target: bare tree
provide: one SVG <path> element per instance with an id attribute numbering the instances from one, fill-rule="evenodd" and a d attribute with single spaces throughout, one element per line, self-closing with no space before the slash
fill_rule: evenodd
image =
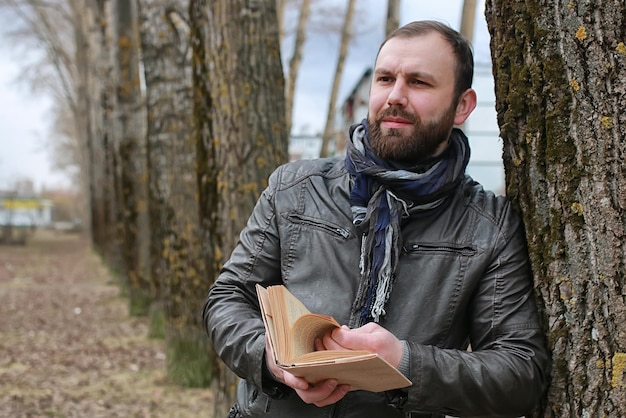
<path id="1" fill-rule="evenodd" d="M 309 17 L 311 0 L 303 0 L 300 9 L 294 44 L 293 54 L 289 61 L 289 69 L 288 76 L 286 79 L 285 99 L 287 132 L 291 131 L 293 108 L 297 77 L 299 71 L 302 58 L 302 51 L 306 37 L 306 28 Z"/>
<path id="2" fill-rule="evenodd" d="M 320 156 L 325 157 L 329 155 L 329 147 L 331 140 L 335 135 L 334 121 L 336 108 L 336 104 L 341 80 L 343 73 L 343 69 L 351 37 L 351 29 L 355 5 L 356 0 L 349 0 L 346 11 L 341 36 L 340 46 L 337 63 L 330 95 L 326 121 L 322 138 L 322 142 Z"/>
<path id="3" fill-rule="evenodd" d="M 275 2 L 249 2 L 242 0 L 212 0 L 207 10 L 207 60 L 211 69 L 208 73 L 212 107 L 212 132 L 216 142 L 215 166 L 219 168 L 217 180 L 217 192 L 219 196 L 218 231 L 221 238 L 220 254 L 230 254 L 236 243 L 240 231 L 244 226 L 261 192 L 267 184 L 267 178 L 277 165 L 286 162 L 288 135 L 285 129 L 285 97 Z M 215 383 L 215 416 L 225 416 L 234 399 L 236 377 L 219 362 Z"/>
<path id="4" fill-rule="evenodd" d="M 150 236 L 148 214 L 146 137 L 144 120 L 145 116 L 143 99 L 140 87 L 139 44 L 139 35 L 137 3 L 124 0 L 115 0 L 112 5 L 113 13 L 112 25 L 115 29 L 114 57 L 116 89 L 117 93 L 113 120 L 114 136 L 119 144 L 118 149 L 120 169 L 120 228 L 122 235 L 120 250 L 124 268 L 123 272 L 129 289 L 131 315 L 146 315 L 154 297 L 149 275 L 149 248 Z"/>
<path id="5" fill-rule="evenodd" d="M 21 35 L 26 35 L 35 40 L 35 45 L 43 51 L 45 64 L 31 68 L 32 79 L 36 85 L 49 91 L 56 103 L 54 107 L 59 113 L 58 120 L 72 120 L 73 128 L 63 130 L 62 137 L 69 139 L 68 135 L 74 135 L 76 154 L 80 156 L 76 162 L 80 169 L 84 195 L 89 197 L 86 224 L 90 225 L 93 242 L 102 254 L 109 259 L 117 259 L 114 246 L 115 232 L 116 195 L 109 175 L 111 170 L 107 163 L 114 160 L 108 153 L 111 149 L 107 144 L 106 128 L 108 124 L 105 120 L 109 115 L 105 104 L 111 93 L 104 86 L 110 73 L 110 62 L 106 55 L 108 39 L 103 28 L 107 27 L 107 18 L 103 3 L 90 0 L 67 0 L 60 2 L 47 2 L 35 0 L 4 0 L 4 4 L 11 8 L 25 25 Z"/>
<path id="6" fill-rule="evenodd" d="M 279 29 L 279 41 L 282 43 L 284 36 L 285 11 L 289 0 L 276 0 L 277 20 L 278 25 Z"/>
<path id="7" fill-rule="evenodd" d="M 393 32 L 393 31 L 399 27 L 399 20 L 400 0 L 387 0 L 387 9 L 385 29 L 385 35 L 387 36 Z"/>
<path id="8" fill-rule="evenodd" d="M 473 39 L 475 21 L 476 7 L 476 0 L 464 0 L 463 3 L 461 22 L 460 28 L 460 32 L 471 42 Z"/>
<path id="9" fill-rule="evenodd" d="M 206 293 L 206 265 L 202 257 L 202 227 L 198 204 L 197 156 L 192 87 L 192 53 L 189 22 L 189 2 L 185 0 L 141 0 L 140 5 L 141 27 L 141 40 L 146 88 L 149 186 L 152 280 L 158 291 L 158 300 L 162 302 L 165 314 L 165 330 L 168 379 L 186 386 L 207 386 L 210 380 L 210 361 L 208 342 L 201 332 L 201 319 L 198 312 Z"/>
<path id="10" fill-rule="evenodd" d="M 626 174 L 623 163 L 626 156 L 626 114 L 622 111 L 626 100 L 626 47 L 624 43 L 625 12 L 623 0 L 565 3 L 553 0 L 530 4 L 521 0 L 487 0 L 486 7 L 496 88 L 496 102 L 500 132 L 503 139 L 507 192 L 520 206 L 525 223 L 536 289 L 540 299 L 546 333 L 553 360 L 551 383 L 546 405 L 536 414 L 553 417 L 626 417 L 626 198 Z"/>

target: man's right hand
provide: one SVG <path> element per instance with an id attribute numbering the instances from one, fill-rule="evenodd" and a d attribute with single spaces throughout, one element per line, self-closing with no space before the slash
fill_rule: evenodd
<path id="1" fill-rule="evenodd" d="M 266 338 L 266 363 L 270 372 L 276 380 L 294 389 L 300 398 L 307 404 L 313 404 L 319 407 L 330 405 L 335 403 L 342 399 L 349 391 L 349 385 L 338 385 L 336 380 L 330 379 L 320 382 L 314 385 L 309 384 L 305 379 L 295 376 L 279 367 L 274 360 L 272 349 Z"/>

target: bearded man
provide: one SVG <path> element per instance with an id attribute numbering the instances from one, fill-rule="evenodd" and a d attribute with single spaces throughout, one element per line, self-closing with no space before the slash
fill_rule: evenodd
<path id="1" fill-rule="evenodd" d="M 237 403 L 231 411 L 231 417 L 359 417 L 381 418 L 429 416 L 521 416 L 531 411 L 546 391 L 549 359 L 534 300 L 523 227 L 509 200 L 486 190 L 464 173 L 471 154 L 466 136 L 454 125 L 461 125 L 476 107 L 476 92 L 472 89 L 473 57 L 469 43 L 459 33 L 439 22 L 420 20 L 399 28 L 382 43 L 377 56 L 371 84 L 368 119 L 351 127 L 347 137 L 347 157 L 293 162 L 280 167 L 272 174 L 232 254 L 209 293 L 203 312 L 207 333 L 220 358 L 241 378 Z M 379 355 L 412 381 L 410 386 L 378 393 L 356 390 L 334 379 L 311 383 L 278 367 L 267 339 L 255 292 L 255 285 L 284 285 L 312 312 L 330 315 L 345 325 L 329 332 L 316 342 L 316 350 L 366 350 Z"/>

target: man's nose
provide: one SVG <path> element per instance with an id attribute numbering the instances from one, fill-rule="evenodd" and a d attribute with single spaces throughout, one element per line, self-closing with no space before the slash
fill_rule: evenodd
<path id="1" fill-rule="evenodd" d="M 408 103 L 408 100 L 406 92 L 406 87 L 402 81 L 396 81 L 393 86 L 393 87 L 389 93 L 388 99 L 387 101 L 389 106 L 407 107 Z"/>

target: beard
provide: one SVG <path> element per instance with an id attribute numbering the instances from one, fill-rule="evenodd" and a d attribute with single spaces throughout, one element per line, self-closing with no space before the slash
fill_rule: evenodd
<path id="1" fill-rule="evenodd" d="M 391 160 L 403 163 L 418 164 L 435 156 L 442 143 L 447 142 L 453 126 L 456 107 L 455 104 L 448 109 L 438 119 L 432 120 L 424 124 L 418 116 L 395 107 L 391 107 L 380 113 L 376 118 L 372 120 L 372 115 L 368 115 L 369 138 L 371 147 L 381 159 Z M 392 128 L 388 129 L 384 133 L 381 127 L 381 123 L 384 118 L 390 116 L 401 117 L 413 123 L 413 130 L 404 134 L 402 129 Z"/>

